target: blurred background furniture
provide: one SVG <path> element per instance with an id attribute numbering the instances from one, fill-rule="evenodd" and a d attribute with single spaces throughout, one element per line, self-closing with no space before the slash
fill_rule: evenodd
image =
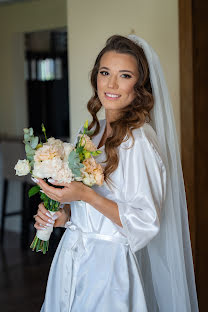
<path id="1" fill-rule="evenodd" d="M 34 184 L 30 178 L 30 175 L 26 176 L 19 177 L 15 175 L 14 167 L 19 159 L 25 159 L 24 144 L 20 141 L 7 140 L 0 142 L 0 170 L 2 182 L 2 193 L 0 215 L 1 213 L 1 223 L 0 240 L 0 244 L 4 245 L 5 224 L 5 220 L 10 217 L 20 215 L 21 217 L 21 248 L 27 248 L 29 241 L 29 221 L 31 218 L 31 213 L 30 204 L 28 196 L 28 191 L 30 187 Z M 16 203 L 14 199 L 13 208 L 9 207 L 8 202 L 8 198 L 14 194 L 9 194 L 9 184 L 14 181 L 18 181 L 21 185 L 21 194 L 20 199 L 22 202 L 19 206 L 21 210 L 15 210 Z M 33 208 L 37 210 L 37 206 Z"/>

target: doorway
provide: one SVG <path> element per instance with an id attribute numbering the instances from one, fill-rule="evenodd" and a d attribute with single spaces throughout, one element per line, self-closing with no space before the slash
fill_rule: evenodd
<path id="1" fill-rule="evenodd" d="M 52 136 L 57 138 L 66 139 L 70 137 L 69 128 L 69 103 L 68 84 L 67 39 L 67 33 L 66 29 L 63 28 L 59 29 L 34 32 L 25 34 L 25 73 L 27 96 L 27 100 L 28 122 L 29 126 L 33 128 L 36 135 L 41 135 L 41 124 L 44 123 L 48 137 Z"/>

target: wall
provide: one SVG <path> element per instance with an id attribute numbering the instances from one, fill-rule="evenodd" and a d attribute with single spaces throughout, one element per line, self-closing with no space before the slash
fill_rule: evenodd
<path id="1" fill-rule="evenodd" d="M 24 78 L 24 33 L 29 32 L 56 28 L 66 26 L 66 0 L 38 0 L 40 1 L 23 2 L 15 4 L 0 6 L 0 41 L 1 45 L 0 54 L 0 127 L 0 135 L 21 136 L 23 127 L 27 126 L 26 93 Z"/>
<path id="2" fill-rule="evenodd" d="M 111 35 L 115 34 L 128 35 L 134 28 L 136 35 L 143 37 L 152 45 L 160 57 L 167 81 L 173 105 L 177 128 L 178 136 L 180 132 L 179 88 L 179 59 L 178 24 L 178 1 L 168 0 L 145 0 L 147 1 L 135 0 L 128 1 L 124 0 L 108 0 L 104 1 L 98 0 L 89 0 L 85 1 L 79 0 L 68 0 L 68 20 L 69 48 L 70 80 L 70 112 L 73 117 L 71 120 L 71 130 L 74 135 L 76 130 L 88 116 L 86 109 L 86 103 L 91 94 L 91 89 L 89 81 L 89 74 L 96 56 L 104 45 L 106 39 Z"/>
<path id="3" fill-rule="evenodd" d="M 0 6 L 0 41 L 1 45 L 0 50 L 0 136 L 22 136 L 22 129 L 27 126 L 26 91 L 24 77 L 24 33 L 42 30 L 59 28 L 60 27 L 66 27 L 66 0 L 37 0 L 28 3 L 24 2 L 8 5 Z M 7 211 L 21 210 L 21 186 L 19 182 L 11 182 L 9 186 L 9 193 L 7 205 Z M 6 219 L 6 228 L 17 232 L 20 228 L 20 217 L 11 217 Z M 1 207 L 2 193 L 1 164 L 0 167 L 0 209 Z"/>

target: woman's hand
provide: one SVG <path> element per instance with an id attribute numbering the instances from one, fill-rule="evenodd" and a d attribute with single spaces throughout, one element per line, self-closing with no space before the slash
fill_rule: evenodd
<path id="1" fill-rule="evenodd" d="M 37 179 L 37 183 L 45 194 L 50 198 L 61 203 L 75 201 L 84 199 L 84 195 L 90 188 L 85 185 L 81 182 L 78 182 L 74 181 L 70 183 L 58 183 L 52 180 L 49 180 L 50 183 L 57 186 L 63 186 L 63 188 L 57 188 L 50 186 L 44 181 L 41 179 Z"/>
<path id="2" fill-rule="evenodd" d="M 67 207 L 61 208 L 52 216 L 48 210 L 44 207 L 43 203 L 42 203 L 40 204 L 39 204 L 37 213 L 34 217 L 36 222 L 34 225 L 34 226 L 37 230 L 41 230 L 45 228 L 53 226 L 56 227 L 60 227 L 64 226 L 67 221 L 69 220 L 70 214 L 70 206 L 68 205 L 64 205 Z"/>

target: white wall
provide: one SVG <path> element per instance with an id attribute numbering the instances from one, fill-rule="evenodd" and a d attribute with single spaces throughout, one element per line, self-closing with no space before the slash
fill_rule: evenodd
<path id="1" fill-rule="evenodd" d="M 80 0 L 68 0 L 68 15 L 69 55 L 70 77 L 70 113 L 73 118 L 71 120 L 71 130 L 73 134 L 88 116 L 86 108 L 86 104 L 91 95 L 91 89 L 89 81 L 89 74 L 96 56 L 103 47 L 106 40 L 110 35 L 116 34 L 127 35 L 134 29 L 136 34 L 142 37 L 152 45 L 160 57 L 167 81 L 173 105 L 176 121 L 178 136 L 180 133 L 180 118 L 179 95 L 179 49 L 178 26 L 178 0 L 133 0 L 129 1 L 123 0 L 88 0 L 84 1 Z"/>

